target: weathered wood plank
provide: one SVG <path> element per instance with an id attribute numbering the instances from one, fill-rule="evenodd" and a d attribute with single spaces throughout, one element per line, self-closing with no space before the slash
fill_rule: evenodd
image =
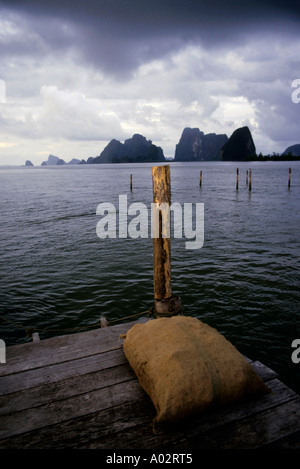
<path id="1" fill-rule="evenodd" d="M 114 367 L 100 370 L 85 374 L 81 377 L 75 376 L 62 380 L 54 382 L 50 385 L 46 383 L 26 390 L 26 392 L 20 390 L 9 395 L 0 396 L 0 415 L 6 415 L 41 406 L 53 402 L 69 398 L 80 394 L 89 393 L 93 391 L 134 379 L 136 379 L 133 371 L 129 368 L 128 363 Z"/>
<path id="2" fill-rule="evenodd" d="M 111 350 L 122 348 L 123 342 L 120 336 L 125 333 L 135 324 L 139 322 L 146 322 L 150 318 L 141 318 L 139 320 L 103 328 L 96 329 L 75 334 L 71 334 L 47 339 L 36 342 L 26 343 L 8 347 L 6 353 L 6 365 L 0 367 L 0 377 L 50 365 L 75 360 L 79 358 L 88 357 Z"/>
<path id="3" fill-rule="evenodd" d="M 276 440 L 288 432 L 292 433 L 299 428 L 299 399 L 266 408 L 262 407 L 259 412 L 249 415 L 247 411 L 244 416 L 243 411 L 247 406 L 243 405 L 238 408 L 238 413 L 234 407 L 225 407 L 205 413 L 193 421 L 184 422 L 177 426 L 173 426 L 164 431 L 160 429 L 154 434 L 150 424 L 146 425 L 140 424 L 126 431 L 122 431 L 96 439 L 90 438 L 85 445 L 81 444 L 80 448 L 133 449 L 169 449 L 173 447 L 175 450 L 182 449 L 204 449 L 237 448 L 241 447 L 250 448 L 260 447 L 267 441 Z M 254 433 L 248 444 L 247 436 L 250 431 Z M 276 428 L 272 428 L 272 422 L 275 418 L 277 422 Z M 235 437 L 238 432 L 242 434 L 241 438 Z M 294 416 L 296 411 L 298 415 Z"/>
<path id="4" fill-rule="evenodd" d="M 242 421 L 248 422 L 250 426 L 253 419 L 258 415 L 269 410 L 271 418 L 274 409 L 286 405 L 287 416 L 288 418 L 291 402 L 297 401 L 295 408 L 299 410 L 299 398 L 281 383 L 276 380 L 272 384 L 272 388 L 276 388 L 276 393 L 267 396 L 263 399 L 225 406 L 210 410 L 196 417 L 172 426 L 158 427 L 154 434 L 149 422 L 145 425 L 140 424 L 125 431 L 107 435 L 101 434 L 101 436 L 97 441 L 90 438 L 82 448 L 108 448 L 133 449 L 137 448 L 144 449 L 150 448 L 155 449 L 173 446 L 177 448 L 184 447 L 190 440 L 189 446 L 194 449 L 199 448 L 198 439 L 210 432 L 226 432 L 226 425 L 237 424 Z M 291 428 L 291 432 L 298 428 L 299 423 L 296 418 L 293 422 L 295 428 Z M 284 420 L 278 423 L 279 428 L 277 438 L 280 433 L 281 425 L 285 425 Z M 219 443 L 214 447 L 219 448 Z M 276 410 L 274 414 L 276 417 Z"/>
<path id="5" fill-rule="evenodd" d="M 129 392 L 123 392 L 124 403 L 121 399 L 112 401 L 112 407 L 107 405 L 92 414 L 85 411 L 79 414 L 65 415 L 68 419 L 54 425 L 43 425 L 34 431 L 24 428 L 30 432 L 2 443 L 8 447 L 20 444 L 30 447 L 45 445 L 45 447 L 71 447 L 126 448 L 155 448 L 178 441 L 187 441 L 187 438 L 196 438 L 199 432 L 205 433 L 219 427 L 223 428 L 225 424 L 236 420 L 247 419 L 251 422 L 253 415 L 298 399 L 295 393 L 275 379 L 270 384 L 274 392 L 257 401 L 253 401 L 227 406 L 207 412 L 187 422 L 183 422 L 178 426 L 173 426 L 165 432 L 159 432 L 159 439 L 152 431 L 152 420 L 155 415 L 155 410 L 147 395 L 141 391 L 139 386 Z M 22 417 L 28 420 L 30 414 L 26 413 Z M 18 427 L 21 423 L 20 419 L 15 423 Z M 114 387 L 111 387 L 111 393 L 115 394 Z M 56 412 L 59 410 L 56 404 Z M 44 410 L 41 415 L 45 416 Z"/>
<path id="6" fill-rule="evenodd" d="M 5 366 L 0 366 L 0 376 L 20 372 L 29 369 L 37 368 L 56 363 L 67 361 L 100 353 L 114 349 L 121 348 L 123 342 L 119 335 L 126 333 L 135 323 L 149 320 L 149 318 L 143 318 L 138 321 L 134 321 L 130 323 L 126 323 L 113 326 L 80 333 L 67 335 L 34 342 L 7 347 L 6 360 Z"/>
<path id="7" fill-rule="evenodd" d="M 46 366 L 42 368 L 35 368 L 31 370 L 27 370 L 14 374 L 10 374 L 1 378 L 0 383 L 0 414 L 1 412 L 1 406 L 2 396 L 42 385 L 46 383 L 49 384 L 75 376 L 77 377 L 85 374 L 128 363 L 122 348 L 111 351 L 70 361 Z M 278 375 L 274 371 L 258 362 L 253 362 L 252 366 L 259 376 L 265 381 L 273 378 Z"/>
<path id="8" fill-rule="evenodd" d="M 109 448 L 114 449 L 173 448 L 218 448 L 259 447 L 274 448 L 278 445 L 297 445 L 297 438 L 300 434 L 299 420 L 300 398 L 276 378 L 277 374 L 259 362 L 253 362 L 247 358 L 253 368 L 274 392 L 258 400 L 230 405 L 217 409 L 212 409 L 179 425 L 153 433 L 152 422 L 155 415 L 154 406 L 139 384 L 124 355 L 120 336 L 137 322 L 149 320 L 145 318 L 138 321 L 86 332 L 8 348 L 7 364 L 1 368 L 0 394 L 0 448 Z"/>
<path id="9" fill-rule="evenodd" d="M 253 361 L 255 362 L 249 362 L 254 370 L 262 380 L 266 382 L 277 377 L 278 375 L 276 372 L 265 365 L 258 361 Z"/>
<path id="10" fill-rule="evenodd" d="M 54 448 L 59 449 L 85 447 L 89 441 L 97 440 L 109 435 L 111 436 L 120 432 L 125 433 L 137 425 L 142 424 L 143 429 L 146 427 L 152 427 L 152 420 L 155 414 L 154 408 L 150 400 L 146 396 L 146 399 L 129 402 L 113 408 L 78 418 L 63 422 L 55 426 L 49 426 L 30 432 L 13 436 L 6 440 L 0 441 L 0 448 L 50 449 Z M 101 443 L 98 448 L 106 448 Z"/>
<path id="11" fill-rule="evenodd" d="M 253 415 L 251 419 L 244 419 L 227 424 L 220 428 L 200 434 L 189 441 L 191 447 L 198 447 L 198 449 L 212 449 L 216 448 L 223 449 L 255 449 L 263 446 L 271 441 L 275 441 L 293 432 L 300 430 L 300 400 L 298 399 L 280 405 L 271 409 L 265 410 L 257 414 Z"/>
<path id="12" fill-rule="evenodd" d="M 0 439 L 41 428 L 51 425 L 55 425 L 61 422 L 108 409 L 129 401 L 133 401 L 142 398 L 144 393 L 141 388 L 137 380 L 130 380 L 113 386 L 109 386 L 83 394 L 79 394 L 72 397 L 48 403 L 37 408 L 32 408 L 11 414 L 1 416 L 0 435 Z"/>
<path id="13" fill-rule="evenodd" d="M 263 449 L 270 449 L 268 450 L 277 449 L 300 449 L 300 431 L 296 432 L 294 432 L 282 438 L 280 438 L 274 441 L 263 446 Z"/>
<path id="14" fill-rule="evenodd" d="M 120 349 L 109 351 L 105 353 L 95 355 L 88 357 L 80 358 L 76 360 L 49 365 L 39 368 L 35 368 L 31 370 L 26 370 L 22 372 L 1 377 L 0 384 L 0 393 L 2 396 L 19 391 L 26 390 L 46 383 L 49 384 L 75 376 L 77 380 L 81 376 L 85 375 L 85 374 L 128 363 L 122 349 Z"/>

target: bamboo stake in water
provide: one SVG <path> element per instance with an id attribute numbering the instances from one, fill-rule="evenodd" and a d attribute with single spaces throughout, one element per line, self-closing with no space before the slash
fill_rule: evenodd
<path id="1" fill-rule="evenodd" d="M 252 176 L 251 169 L 249 169 L 249 191 L 253 190 L 252 189 Z"/>
<path id="2" fill-rule="evenodd" d="M 158 238 L 153 237 L 153 257 L 154 279 L 154 296 L 155 300 L 161 300 L 169 298 L 172 296 L 171 285 L 171 241 L 170 237 L 163 237 L 163 222 L 162 213 L 160 209 L 158 218 L 159 222 Z M 170 207 L 171 201 L 170 172 L 170 165 L 152 167 L 153 191 L 153 203 L 161 205 L 166 202 Z M 155 227 L 153 227 L 153 231 L 155 231 Z"/>
<path id="3" fill-rule="evenodd" d="M 290 188 L 291 182 L 291 168 L 289 168 L 289 177 L 288 184 L 288 188 Z"/>
<path id="4" fill-rule="evenodd" d="M 236 184 L 236 190 L 238 190 L 238 186 L 239 174 L 239 168 L 237 168 Z"/>
<path id="5" fill-rule="evenodd" d="M 202 187 L 202 170 L 200 170 L 200 187 Z"/>
<path id="6" fill-rule="evenodd" d="M 132 192 L 132 173 L 130 176 L 130 189 Z"/>

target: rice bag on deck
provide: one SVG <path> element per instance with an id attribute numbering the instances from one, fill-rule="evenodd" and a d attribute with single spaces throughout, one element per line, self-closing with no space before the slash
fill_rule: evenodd
<path id="1" fill-rule="evenodd" d="M 151 320 L 143 324 L 136 324 L 127 332 L 123 345 L 124 352 L 142 387 L 150 397 L 155 407 L 157 414 L 154 422 L 169 422 L 178 421 L 191 415 L 203 411 L 213 404 L 224 404 L 238 400 L 246 396 L 264 394 L 270 391 L 243 356 L 228 340 L 214 329 L 196 318 L 181 316 L 174 316 L 170 318 L 160 318 Z"/>

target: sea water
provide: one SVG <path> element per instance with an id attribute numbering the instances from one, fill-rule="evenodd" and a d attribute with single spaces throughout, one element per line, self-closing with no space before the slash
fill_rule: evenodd
<path id="1" fill-rule="evenodd" d="M 85 165 L 48 167 L 0 167 L 0 276 L 1 281 L 0 302 L 0 339 L 11 345 L 32 340 L 26 335 L 31 327 L 39 331 L 40 339 L 87 330 L 99 324 L 100 317 L 105 317 L 111 324 L 132 320 L 132 315 L 147 313 L 153 305 L 153 242 L 152 238 L 98 238 L 96 229 L 99 218 L 96 212 L 98 204 L 108 202 L 118 207 L 119 195 L 127 195 L 128 205 L 138 202 L 150 207 L 152 201 L 152 164 Z M 186 249 L 186 239 L 175 238 L 171 240 L 172 271 L 172 293 L 181 297 L 184 314 L 195 316 L 217 329 L 243 353 L 252 359 L 261 361 L 279 373 L 280 378 L 299 393 L 300 389 L 300 364 L 292 362 L 293 342 L 300 337 L 300 162 L 255 162 L 231 163 L 215 162 L 175 163 L 170 164 L 172 202 L 196 204 L 204 203 L 204 242 L 201 249 Z M 246 181 L 246 171 L 252 169 L 252 191 Z M 287 187 L 289 168 L 291 168 L 291 187 Z M 239 167 L 239 184 L 236 188 L 236 171 Z M 202 170 L 202 184 L 200 188 L 200 170 Z M 130 191 L 130 177 L 132 173 L 132 187 Z"/>

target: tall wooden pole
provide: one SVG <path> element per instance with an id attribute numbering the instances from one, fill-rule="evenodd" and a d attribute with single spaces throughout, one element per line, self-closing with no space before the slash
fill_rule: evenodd
<path id="1" fill-rule="evenodd" d="M 236 183 L 236 190 L 238 190 L 238 186 L 239 176 L 239 168 L 237 168 Z"/>
<path id="2" fill-rule="evenodd" d="M 130 174 L 130 191 L 132 191 L 132 174 Z"/>
<path id="3" fill-rule="evenodd" d="M 170 232 L 166 233 L 165 226 L 170 223 L 170 210 L 168 214 L 168 220 L 162 218 L 167 215 L 159 209 L 158 220 L 158 237 L 153 237 L 153 260 L 154 282 L 154 289 L 155 311 L 156 317 L 166 317 L 181 314 L 181 298 L 172 295 L 171 280 L 171 245 Z M 153 191 L 153 203 L 158 205 L 165 204 L 171 205 L 170 165 L 152 167 Z M 156 227 L 154 225 L 152 233 L 156 231 Z"/>
<path id="4" fill-rule="evenodd" d="M 288 184 L 288 188 L 290 188 L 291 182 L 291 168 L 289 168 L 289 177 Z"/>
<path id="5" fill-rule="evenodd" d="M 250 168 L 249 170 L 249 191 L 253 190 L 252 189 L 252 173 Z"/>
<path id="6" fill-rule="evenodd" d="M 200 170 L 200 187 L 202 187 L 202 170 Z"/>
<path id="7" fill-rule="evenodd" d="M 162 213 L 160 210 L 159 215 L 159 238 L 153 238 L 154 279 L 154 294 L 155 300 L 160 300 L 169 298 L 172 294 L 171 287 L 171 239 L 162 237 Z M 153 191 L 153 203 L 161 205 L 163 203 L 171 205 L 170 167 L 169 165 L 152 167 Z"/>

